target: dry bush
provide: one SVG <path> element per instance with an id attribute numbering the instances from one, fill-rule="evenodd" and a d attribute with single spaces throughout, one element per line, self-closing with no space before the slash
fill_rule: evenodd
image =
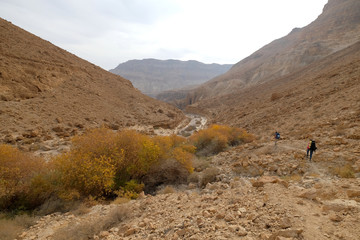
<path id="1" fill-rule="evenodd" d="M 119 206 L 114 209 L 108 214 L 104 216 L 100 216 L 97 218 L 88 218 L 83 222 L 80 223 L 76 222 L 70 223 L 67 227 L 63 227 L 53 234 L 53 239 L 62 240 L 82 240 L 93 239 L 95 234 L 96 235 L 102 231 L 106 231 L 113 227 L 117 225 L 130 216 L 130 211 L 127 205 L 124 204 Z"/>
<path id="2" fill-rule="evenodd" d="M 118 205 L 126 203 L 130 201 L 130 199 L 125 197 L 117 197 L 113 202 L 113 204 L 117 204 Z"/>
<path id="3" fill-rule="evenodd" d="M 167 194 L 176 193 L 176 191 L 174 187 L 170 186 L 167 186 L 161 189 L 156 193 L 160 194 Z"/>
<path id="4" fill-rule="evenodd" d="M 88 214 L 91 210 L 90 209 L 87 205 L 86 203 L 80 203 L 78 207 L 74 210 L 72 211 L 74 215 L 78 215 L 76 216 Z"/>
<path id="5" fill-rule="evenodd" d="M 190 183 L 196 183 L 198 185 L 200 181 L 201 177 L 201 173 L 199 172 L 194 172 L 188 176 L 187 182 Z"/>
<path id="6" fill-rule="evenodd" d="M 220 171 L 219 169 L 215 167 L 211 167 L 204 170 L 201 175 L 200 181 L 200 185 L 201 187 L 205 187 L 208 183 L 215 182 L 216 180 L 217 175 L 221 172 Z"/>
<path id="7" fill-rule="evenodd" d="M 198 157 L 200 158 L 194 158 L 193 161 L 193 165 L 194 171 L 199 172 L 200 172 L 204 170 L 210 166 L 210 163 L 208 159 L 207 161 L 207 159 L 203 157 Z"/>
<path id="8" fill-rule="evenodd" d="M 339 177 L 344 178 L 355 178 L 355 171 L 351 165 L 350 164 L 342 166 L 333 168 L 332 172 Z"/>
<path id="9" fill-rule="evenodd" d="M 142 182 L 146 185 L 144 189 L 145 193 L 151 193 L 155 192 L 158 186 L 163 185 L 173 185 L 185 183 L 187 182 L 187 179 L 190 173 L 183 165 L 174 159 L 163 160 L 159 165 L 154 165 L 152 169 L 142 178 Z"/>
<path id="10" fill-rule="evenodd" d="M 34 212 L 36 213 L 36 215 L 42 216 L 50 214 L 56 212 L 63 212 L 76 211 L 79 207 L 82 204 L 87 205 L 88 204 L 87 199 L 83 200 L 85 202 L 81 202 L 81 200 L 73 200 L 75 199 L 70 200 L 66 200 L 59 197 L 54 194 L 53 196 L 48 199 L 40 206 L 36 208 Z"/>
<path id="11" fill-rule="evenodd" d="M 6 216 L 0 215 L 0 239 L 5 240 L 11 240 L 16 239 L 19 234 L 25 229 L 35 224 L 38 219 L 38 218 L 33 217 L 26 215 L 18 215 L 12 218 L 7 218 Z"/>
<path id="12" fill-rule="evenodd" d="M 46 188 L 39 189 L 39 187 L 36 183 L 40 176 L 46 172 L 47 165 L 43 159 L 35 157 L 29 154 L 24 153 L 13 147 L 8 145 L 0 145 L 0 209 L 15 209 L 20 207 L 23 208 L 31 208 L 35 206 L 41 205 L 45 198 L 48 198 Z"/>
<path id="13" fill-rule="evenodd" d="M 294 175 L 289 175 L 281 177 L 282 179 L 286 181 L 299 182 L 302 180 L 302 176 L 298 174 L 292 174 Z"/>

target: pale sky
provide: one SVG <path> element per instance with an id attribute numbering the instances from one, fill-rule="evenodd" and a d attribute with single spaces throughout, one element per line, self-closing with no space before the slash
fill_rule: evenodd
<path id="1" fill-rule="evenodd" d="M 119 64 L 129 60 L 151 58 L 162 59 L 195 60 L 206 63 L 235 64 L 263 46 L 278 38 L 285 36 L 295 27 L 303 27 L 311 23 L 320 15 L 327 0 L 0 0 L 0 17 L 70 52 L 107 70 L 114 68 Z"/>

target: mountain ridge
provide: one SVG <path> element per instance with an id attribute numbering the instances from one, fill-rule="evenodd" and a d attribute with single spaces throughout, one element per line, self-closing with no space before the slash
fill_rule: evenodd
<path id="1" fill-rule="evenodd" d="M 120 64 L 115 68 L 108 71 L 124 77 L 130 80 L 136 88 L 137 88 L 142 92 L 148 95 L 154 96 L 159 93 L 170 90 L 183 88 L 200 84 L 210 79 L 227 71 L 233 65 L 229 64 L 216 64 L 218 63 L 207 64 L 194 60 L 183 61 L 174 59 L 162 60 L 152 58 L 137 60 L 130 60 Z"/>

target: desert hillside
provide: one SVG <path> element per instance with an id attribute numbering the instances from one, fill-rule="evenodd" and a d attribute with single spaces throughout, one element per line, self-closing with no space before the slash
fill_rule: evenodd
<path id="1" fill-rule="evenodd" d="M 221 240 L 349 240 L 360 239 L 360 76 L 359 0 L 330 0 L 318 19 L 304 29 L 296 29 L 285 38 L 277 40 L 240 62 L 224 75 L 225 80 L 215 79 L 205 85 L 194 99 L 190 97 L 186 111 L 194 114 L 188 125 L 179 125 L 183 116 L 178 110 L 140 94 L 128 81 L 96 67 L 6 22 L 1 20 L 0 64 L 1 72 L 0 128 L 5 142 L 19 145 L 26 149 L 47 151 L 53 139 L 67 138 L 85 128 L 104 124 L 113 129 L 130 126 L 143 132 L 151 132 L 152 136 L 140 136 L 135 132 L 114 131 L 102 128 L 80 141 L 79 136 L 69 152 L 49 161 L 52 171 L 39 172 L 29 183 L 11 182 L 29 197 L 24 200 L 45 199 L 33 212 L 36 216 L 0 217 L 0 239 L 43 240 L 83 239 L 108 240 L 160 239 Z M 21 198 L 8 199 L 5 182 L 22 169 L 15 165 L 14 171 L 5 171 L 0 182 L 0 200 L 13 200 L 19 204 Z M 311 160 L 307 155 L 306 147 L 310 139 L 316 140 L 317 148 Z M 0 160 L 5 163 L 19 155 L 3 150 L 0 154 Z M 120 168 L 122 174 L 108 176 L 111 164 Z M 177 136 L 155 136 L 158 130 L 165 134 L 178 133 L 188 138 Z M 23 54 L 21 49 L 31 50 L 37 44 L 42 45 L 32 54 Z M 91 183 L 95 186 L 91 196 L 83 193 Z M 212 96 L 207 88 L 222 91 L 220 96 Z M 280 140 L 274 141 L 274 131 L 281 132 Z M 29 77 L 26 68 L 35 71 Z M 130 181 L 120 185 L 122 177 Z M 103 191 L 102 185 L 115 192 Z M 50 53 L 41 58 L 44 50 Z M 57 66 L 56 59 L 64 59 Z M 132 173 L 141 177 L 130 178 Z M 18 42 L 22 49 L 14 47 Z M 180 99 L 184 92 L 176 95 Z"/>
<path id="2" fill-rule="evenodd" d="M 296 72 L 277 79 L 242 90 L 236 93 L 203 101 L 189 106 L 189 110 L 198 111 L 212 119 L 213 122 L 245 127 L 252 132 L 267 136 L 276 130 L 283 132 L 285 138 L 304 138 L 313 137 L 320 138 L 339 135 L 359 137 L 360 103 L 360 57 L 360 41 L 349 47 L 333 54 Z"/>
<path id="3" fill-rule="evenodd" d="M 350 240 L 357 239 L 360 234 L 360 147 L 360 102 L 359 95 L 360 79 L 360 42 L 306 67 L 296 73 L 249 88 L 238 93 L 195 104 L 189 109 L 208 116 L 213 122 L 245 127 L 257 136 L 255 141 L 229 148 L 216 155 L 193 159 L 194 171 L 182 185 L 159 186 L 155 195 L 141 195 L 138 199 L 127 202 L 116 200 L 108 205 L 99 205 L 62 214 L 57 213 L 42 217 L 35 225 L 20 234 L 19 239 L 104 239 L 108 240 L 123 239 L 234 239 L 253 240 L 257 239 L 270 240 L 335 240 L 339 239 Z M 306 156 L 306 146 L 309 138 L 316 139 L 318 148 L 311 161 Z M 274 145 L 273 134 L 276 129 L 281 133 L 282 138 Z"/>
<path id="4" fill-rule="evenodd" d="M 293 29 L 288 35 L 282 38 L 275 40 L 234 65 L 228 72 L 209 81 L 203 84 L 189 94 L 186 100 L 187 105 L 193 103 L 208 97 L 217 96 L 236 92 L 241 89 L 274 79 L 296 71 L 333 53 L 353 44 L 359 40 L 360 26 L 360 2 L 357 0 L 348 0 L 344 1 L 336 0 L 330 0 L 325 6 L 321 15 L 314 21 L 306 27 Z"/>
<path id="5" fill-rule="evenodd" d="M 40 148 L 49 149 L 49 146 L 43 146 L 43 141 L 50 141 L 49 144 L 57 144 L 56 139 L 65 139 L 87 128 L 96 127 L 103 125 L 116 129 L 128 126 L 141 125 L 170 128 L 176 126 L 184 117 L 182 113 L 174 107 L 146 96 L 132 86 L 129 81 L 119 76 L 112 74 L 32 34 L 27 32 L 5 20 L 0 18 L 0 122 L 1 142 L 26 146 L 26 149 L 36 150 Z"/>
<path id="6" fill-rule="evenodd" d="M 116 74 L 117 74 L 130 80 L 136 88 L 145 94 L 153 96 L 161 92 L 169 90 L 178 89 L 186 87 L 198 85 L 228 71 L 232 65 L 228 64 L 221 65 L 219 64 L 206 64 L 196 61 L 165 60 L 149 59 L 144 59 L 142 60 L 133 60 L 120 64 L 115 68 L 109 71 Z"/>

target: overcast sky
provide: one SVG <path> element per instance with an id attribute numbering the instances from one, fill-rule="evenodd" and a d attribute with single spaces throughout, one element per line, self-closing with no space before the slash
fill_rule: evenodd
<path id="1" fill-rule="evenodd" d="M 295 27 L 304 27 L 316 19 L 320 15 L 327 0 L 0 0 L 0 16 L 18 26 L 107 70 L 114 68 L 119 64 L 128 60 L 150 58 L 163 59 L 196 60 L 206 63 L 236 63 L 268 43 L 287 34 Z"/>

